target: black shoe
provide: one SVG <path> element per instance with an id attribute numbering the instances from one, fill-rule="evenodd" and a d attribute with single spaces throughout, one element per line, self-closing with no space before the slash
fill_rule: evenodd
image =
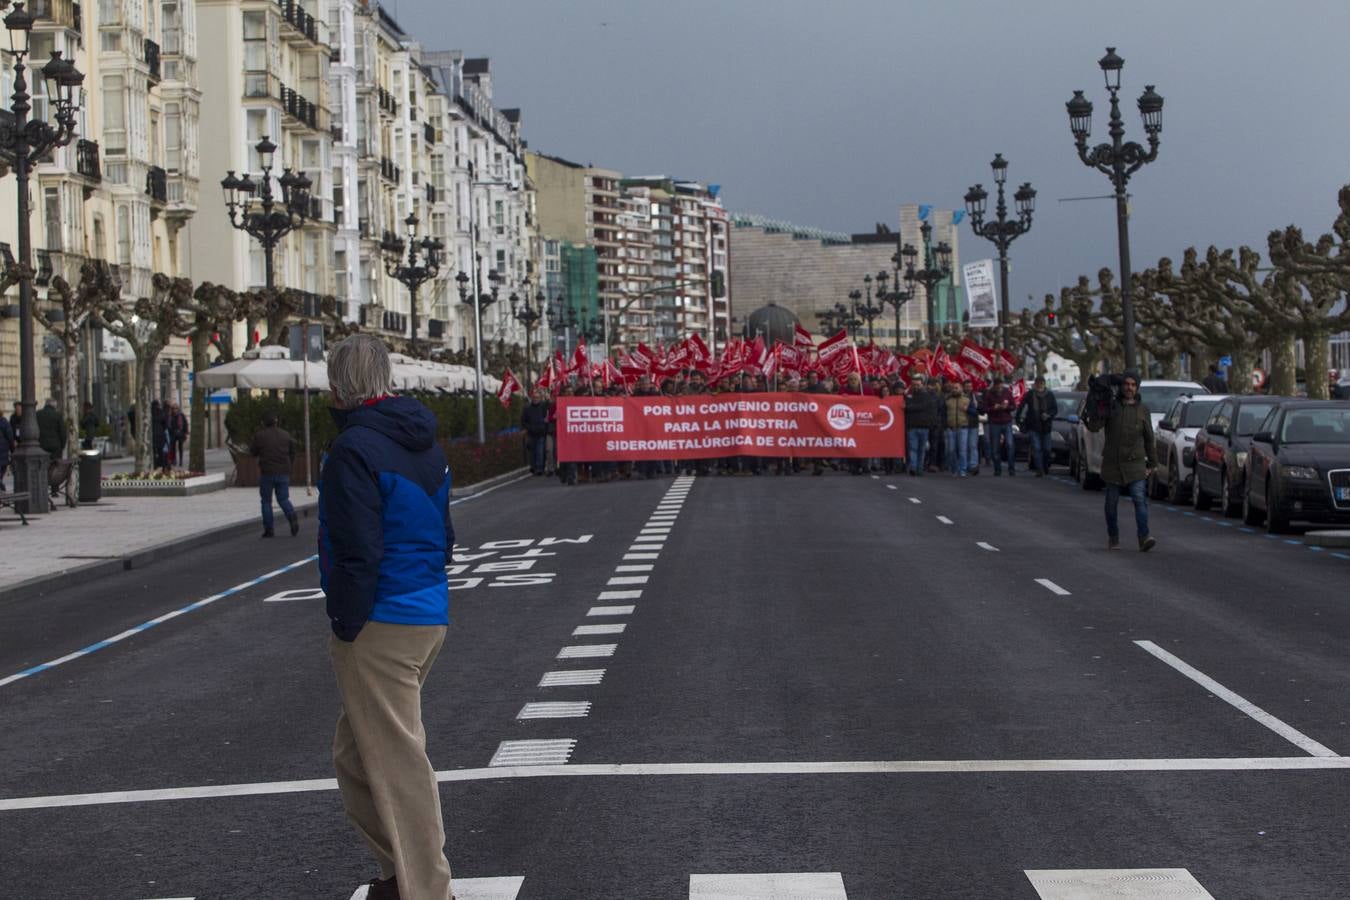
<path id="1" fill-rule="evenodd" d="M 367 900 L 401 900 L 396 878 L 391 876 L 388 880 L 372 879 L 369 883 Z"/>
<path id="2" fill-rule="evenodd" d="M 1151 536 L 1148 536 L 1141 540 L 1139 544 L 1139 548 L 1141 552 L 1147 552 L 1155 547 L 1157 543 L 1156 539 Z"/>
<path id="3" fill-rule="evenodd" d="M 267 529 L 262 533 L 262 538 L 273 538 L 274 534 L 273 530 Z"/>
<path id="4" fill-rule="evenodd" d="M 289 520 L 290 532 L 291 536 L 293 537 L 297 536 L 300 530 L 300 524 L 297 517 Z"/>

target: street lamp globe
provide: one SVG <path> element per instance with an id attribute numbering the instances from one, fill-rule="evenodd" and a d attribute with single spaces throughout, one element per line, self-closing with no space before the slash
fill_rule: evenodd
<path id="1" fill-rule="evenodd" d="M 1084 90 L 1074 90 L 1072 99 L 1065 104 L 1070 120 L 1071 132 L 1077 141 L 1086 141 L 1091 134 L 1093 105 L 1084 95 Z"/>
<path id="2" fill-rule="evenodd" d="M 952 261 L 952 248 L 947 242 L 943 241 L 938 244 L 934 249 L 937 267 L 943 271 L 944 275 L 949 275 Z"/>
<path id="3" fill-rule="evenodd" d="M 1109 91 L 1115 92 L 1119 90 L 1121 81 L 1121 73 L 1125 60 L 1116 53 L 1115 47 L 1106 47 L 1107 53 L 1098 61 L 1104 75 L 1106 87 Z"/>
<path id="4" fill-rule="evenodd" d="M 1022 184 L 1014 195 L 1018 215 L 1028 220 L 1034 212 L 1036 192 L 1029 182 Z"/>
<path id="5" fill-rule="evenodd" d="M 986 211 L 988 194 L 983 188 L 981 183 L 971 187 L 964 196 L 967 212 L 973 221 L 978 222 L 983 219 Z"/>
<path id="6" fill-rule="evenodd" d="M 461 270 L 456 274 L 455 279 L 460 296 L 461 302 L 467 303 L 469 286 L 471 279 L 469 275 Z"/>
<path id="7" fill-rule="evenodd" d="M 1154 85 L 1146 85 L 1145 91 L 1138 100 L 1138 106 L 1145 130 L 1151 136 L 1159 134 L 1161 130 L 1161 118 L 1164 102 L 1164 98 L 1156 92 Z"/>
<path id="8" fill-rule="evenodd" d="M 1001 153 L 996 153 L 995 157 L 991 162 L 995 183 L 1001 185 L 1006 182 L 1008 163 L 1003 157 Z"/>
<path id="9" fill-rule="evenodd" d="M 273 160 L 272 157 L 276 150 L 276 145 L 271 142 L 268 136 L 263 136 L 261 140 L 255 145 L 255 151 L 259 154 L 260 165 L 263 170 L 271 170 Z"/>
<path id="10" fill-rule="evenodd" d="M 34 17 L 24 9 L 25 3 L 16 3 L 13 9 L 3 20 L 4 25 L 10 33 L 11 50 L 16 54 L 27 54 L 29 49 L 29 38 L 34 22 Z"/>

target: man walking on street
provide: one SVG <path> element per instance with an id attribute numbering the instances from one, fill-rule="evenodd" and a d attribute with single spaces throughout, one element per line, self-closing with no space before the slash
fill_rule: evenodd
<path id="1" fill-rule="evenodd" d="M 941 426 L 941 401 L 936 393 L 928 389 L 925 375 L 916 372 L 912 377 L 910 386 L 905 395 L 906 454 L 909 474 L 915 476 L 923 476 L 928 448 L 930 431 Z"/>
<path id="2" fill-rule="evenodd" d="M 1001 475 L 1001 454 L 1005 453 L 1009 476 L 1015 476 L 1015 449 L 1012 425 L 1014 405 L 1011 390 L 1004 385 L 1002 375 L 994 374 L 990 387 L 983 393 L 982 408 L 988 417 L 987 428 L 990 455 L 996 477 Z M 1002 451 L 999 441 L 1003 441 Z"/>
<path id="3" fill-rule="evenodd" d="M 298 535 L 299 529 L 298 518 L 289 499 L 289 479 L 295 452 L 294 443 L 288 432 L 278 427 L 276 415 L 268 412 L 263 418 L 263 427 L 254 435 L 250 453 L 259 460 L 259 488 L 262 518 L 264 527 L 263 538 L 274 537 L 273 524 L 272 497 L 275 492 L 277 502 L 289 522 L 292 536 Z"/>
<path id="4" fill-rule="evenodd" d="M 522 411 L 522 427 L 526 433 L 529 452 L 531 475 L 543 476 L 546 470 L 547 458 L 547 441 L 549 426 L 549 407 L 547 393 L 541 389 L 536 389 L 530 402 Z"/>
<path id="5" fill-rule="evenodd" d="M 1108 533 L 1108 550 L 1120 550 L 1117 508 L 1122 491 L 1128 493 L 1134 505 L 1139 550 L 1145 552 L 1156 546 L 1156 540 L 1149 535 L 1148 506 L 1146 487 L 1147 477 L 1155 468 L 1154 437 L 1149 410 L 1138 398 L 1138 376 L 1129 372 L 1124 376 L 1119 400 L 1104 419 L 1095 418 L 1085 424 L 1092 433 L 1105 430 L 1101 475 L 1105 485 L 1105 515 Z"/>
<path id="6" fill-rule="evenodd" d="M 386 346 L 371 334 L 356 334 L 339 343 L 329 353 L 328 374 L 338 431 L 325 460 L 320 478 L 320 567 L 332 632 L 330 650 L 342 704 L 333 745 L 337 779 L 347 816 L 371 848 L 380 866 L 380 877 L 369 882 L 368 900 L 453 900 L 438 784 L 427 755 L 420 694 L 444 640 L 449 622 L 447 569 L 455 541 L 449 510 L 451 477 L 445 456 L 436 442 L 436 417 L 416 399 L 388 396 L 392 370 Z"/>
<path id="7" fill-rule="evenodd" d="M 1050 460 L 1050 442 L 1056 410 L 1056 400 L 1053 393 L 1047 389 L 1044 377 L 1035 378 L 1033 390 L 1025 394 L 1016 413 L 1021 430 L 1027 433 L 1029 440 L 1029 465 L 1036 473 L 1036 477 L 1043 477 L 1048 471 Z"/>

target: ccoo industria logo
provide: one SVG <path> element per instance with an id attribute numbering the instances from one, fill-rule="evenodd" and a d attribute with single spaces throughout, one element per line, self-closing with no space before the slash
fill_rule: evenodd
<path id="1" fill-rule="evenodd" d="M 568 406 L 566 420 L 570 424 L 615 423 L 621 423 L 624 419 L 624 406 L 601 406 L 587 405 L 585 406 Z"/>

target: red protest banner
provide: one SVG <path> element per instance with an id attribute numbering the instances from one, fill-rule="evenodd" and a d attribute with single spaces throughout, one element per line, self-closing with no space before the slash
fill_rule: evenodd
<path id="1" fill-rule="evenodd" d="M 559 462 L 591 462 L 713 458 L 726 456 L 896 458 L 904 456 L 903 397 L 839 396 L 792 393 L 759 393 L 676 397 L 559 397 L 557 405 L 557 452 Z"/>

